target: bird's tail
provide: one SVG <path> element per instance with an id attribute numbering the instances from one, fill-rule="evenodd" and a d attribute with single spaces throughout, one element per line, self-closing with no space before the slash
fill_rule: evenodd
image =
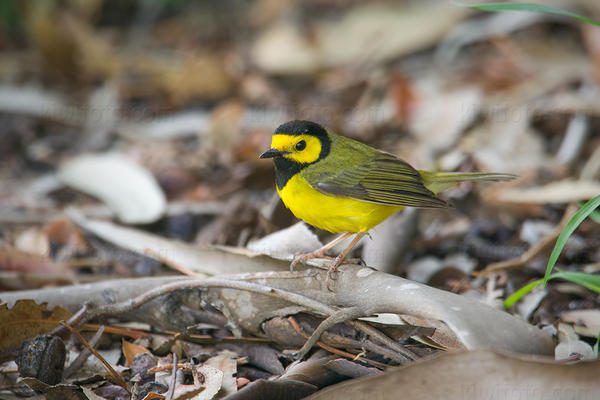
<path id="1" fill-rule="evenodd" d="M 507 181 L 515 179 L 517 176 L 512 174 L 502 173 L 496 173 L 476 172 L 472 173 L 452 172 L 441 172 L 419 171 L 426 187 L 431 191 L 436 194 L 455 186 L 460 182 L 471 181 Z"/>

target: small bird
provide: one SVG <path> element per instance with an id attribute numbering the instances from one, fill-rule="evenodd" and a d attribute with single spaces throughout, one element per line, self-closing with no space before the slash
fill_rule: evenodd
<path id="1" fill-rule="evenodd" d="M 435 194 L 464 181 L 503 181 L 513 179 L 515 175 L 499 173 L 442 173 L 417 170 L 404 161 L 391 154 L 339 135 L 319 124 L 309 121 L 295 120 L 283 124 L 277 128 L 272 137 L 271 148 L 261 154 L 260 158 L 273 158 L 276 174 L 276 189 L 284 204 L 298 218 L 315 227 L 341 235 L 314 252 L 296 255 L 290 266 L 292 270 L 297 263 L 313 258 L 330 258 L 324 254 L 338 243 L 356 233 L 350 244 L 332 261 L 327 274 L 327 286 L 331 291 L 330 282 L 334 272 L 351 250 L 369 230 L 406 206 L 424 208 L 445 208 L 449 205 Z"/>

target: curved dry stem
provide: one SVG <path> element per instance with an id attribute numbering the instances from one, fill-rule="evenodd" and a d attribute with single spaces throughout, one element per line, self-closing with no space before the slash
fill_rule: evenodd
<path id="1" fill-rule="evenodd" d="M 76 320 L 70 322 L 80 324 L 92 319 L 116 315 L 128 312 L 156 298 L 179 290 L 188 289 L 223 288 L 242 290 L 277 298 L 308 308 L 324 316 L 330 316 L 318 328 L 303 348 L 305 355 L 326 329 L 338 323 L 345 322 L 377 341 L 400 354 L 405 358 L 414 359 L 415 355 L 393 340 L 378 330 L 363 322 L 348 320 L 366 315 L 357 307 L 351 309 L 347 312 L 343 309 L 336 309 L 314 299 L 295 293 L 256 283 L 223 278 L 209 278 L 196 280 L 185 280 L 167 284 L 155 288 L 127 301 L 95 307 L 89 307 L 86 312 L 78 313 Z"/>

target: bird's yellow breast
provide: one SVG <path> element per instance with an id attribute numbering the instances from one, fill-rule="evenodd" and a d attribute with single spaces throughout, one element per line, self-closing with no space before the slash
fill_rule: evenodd
<path id="1" fill-rule="evenodd" d="M 397 211 L 401 210 L 403 207 L 378 204 L 345 197 L 336 197 L 324 194 L 312 188 L 300 174 L 294 174 L 282 189 L 277 190 L 286 207 L 290 209 L 295 216 L 311 225 L 334 233 L 343 232 L 365 232 L 383 221 Z"/>

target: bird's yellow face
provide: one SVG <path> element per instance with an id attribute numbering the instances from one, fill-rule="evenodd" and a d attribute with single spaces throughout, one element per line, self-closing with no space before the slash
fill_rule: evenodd
<path id="1" fill-rule="evenodd" d="M 322 148 L 321 142 L 318 137 L 306 134 L 299 135 L 275 134 L 272 138 L 271 149 L 280 151 L 283 157 L 300 164 L 309 164 L 318 160 L 320 156 Z"/>
<path id="2" fill-rule="evenodd" d="M 327 157 L 330 152 L 332 143 L 326 129 L 320 125 L 309 121 L 291 121 L 278 127 L 272 138 L 271 148 L 260 155 L 260 158 L 272 158 L 275 164 L 276 176 L 276 180 L 278 189 L 282 189 L 286 184 L 295 174 Z"/>

